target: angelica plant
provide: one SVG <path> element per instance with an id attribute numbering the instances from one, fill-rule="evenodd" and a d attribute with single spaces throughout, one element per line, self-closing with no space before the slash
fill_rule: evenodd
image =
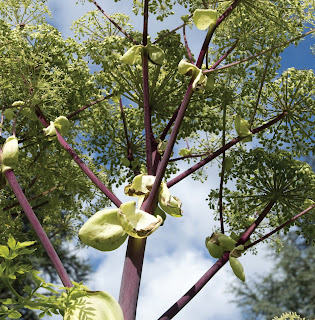
<path id="1" fill-rule="evenodd" d="M 57 290 L 39 278 L 29 266 L 21 270 L 4 261 L 8 274 L 3 282 L 16 296 L 16 300 L 2 301 L 2 317 L 20 318 L 19 307 L 38 307 L 44 314 L 57 313 L 67 320 L 82 319 L 135 319 L 147 236 L 167 227 L 169 219 L 185 219 L 184 204 L 193 199 L 179 199 L 170 188 L 190 175 L 199 181 L 206 177 L 200 174 L 207 164 L 216 161 L 219 165 L 220 184 L 209 192 L 209 206 L 218 222 L 205 241 L 206 247 L 216 263 L 158 319 L 171 319 L 229 262 L 234 274 L 244 282 L 247 270 L 241 264 L 241 255 L 263 241 L 270 241 L 277 232 L 286 232 L 294 224 L 299 226 L 303 237 L 310 241 L 314 235 L 315 173 L 300 159 L 314 151 L 315 79 L 313 71 L 290 68 L 279 74 L 282 53 L 290 43 L 297 44 L 314 33 L 314 1 L 287 0 L 275 1 L 266 0 L 200 1 L 193 0 L 133 1 L 133 10 L 143 22 L 143 30 L 135 31 L 128 16 L 120 13 L 109 15 L 98 1 L 89 0 L 96 8 L 73 23 L 74 38 L 64 39 L 56 28 L 48 24 L 45 17 L 50 14 L 46 5 L 49 0 L 9 0 L 0 4 L 0 81 L 1 137 L 7 142 L 2 145 L 0 192 L 2 257 L 8 262 L 12 257 L 13 243 L 42 243 L 33 254 L 46 251 L 63 285 Z M 118 303 L 102 288 L 95 292 L 71 280 L 53 246 L 60 243 L 59 232 L 101 251 L 113 251 L 128 241 Z M 153 19 L 162 20 L 173 14 L 174 5 L 185 7 L 187 12 L 173 30 L 160 30 L 155 40 L 150 36 L 149 26 Z M 32 274 L 36 285 L 54 293 L 48 298 L 42 294 L 37 299 L 33 288 L 27 289 L 25 298 L 13 288 L 18 270 Z M 199 54 L 193 57 L 186 35 L 188 26 L 205 35 Z M 123 203 L 113 192 L 113 187 L 122 189 L 132 200 Z M 187 170 L 178 173 L 180 160 L 191 164 Z M 175 146 L 185 140 L 187 147 L 179 150 Z M 89 63 L 97 65 L 96 71 L 91 72 Z"/>

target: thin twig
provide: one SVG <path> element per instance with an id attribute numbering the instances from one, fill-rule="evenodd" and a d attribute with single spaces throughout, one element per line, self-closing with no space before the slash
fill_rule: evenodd
<path id="1" fill-rule="evenodd" d="M 315 204 L 314 204 L 309 207 L 295 216 L 290 219 L 278 227 L 274 229 L 274 230 L 263 236 L 259 239 L 244 247 L 244 250 L 246 250 L 255 245 L 268 238 L 272 235 L 276 233 L 282 229 L 308 212 L 312 210 L 315 206 Z"/>
<path id="2" fill-rule="evenodd" d="M 184 23 L 183 30 L 183 36 L 184 40 L 187 53 L 191 63 L 194 64 L 195 62 L 193 57 L 191 53 L 191 51 L 188 44 L 185 30 L 185 25 Z"/>
<path id="3" fill-rule="evenodd" d="M 67 273 L 62 263 L 45 232 L 42 227 L 36 216 L 22 191 L 13 171 L 14 170 L 8 170 L 4 172 L 8 182 L 16 196 L 21 206 L 33 228 L 41 242 L 43 246 L 55 268 L 64 286 L 69 287 L 73 286 Z"/>
<path id="4" fill-rule="evenodd" d="M 105 12 L 95 0 L 90 0 L 108 20 L 121 32 L 132 42 L 137 45 L 139 44 L 123 29 L 107 14 Z"/>
<path id="5" fill-rule="evenodd" d="M 232 140 L 224 146 L 219 149 L 210 155 L 182 173 L 167 183 L 167 185 L 169 188 L 191 174 L 196 171 L 215 158 L 242 140 L 244 138 L 238 137 Z M 272 120 L 265 124 L 260 127 L 251 130 L 252 133 L 255 134 L 269 127 L 284 118 L 287 114 L 287 112 L 285 111 Z"/>
<path id="6" fill-rule="evenodd" d="M 73 112 L 69 115 L 66 117 L 69 119 L 73 118 L 75 116 L 81 112 L 89 107 L 94 105 L 106 99 L 112 98 L 111 97 L 115 94 L 109 94 L 109 95 L 102 97 L 88 104 Z"/>
<path id="7" fill-rule="evenodd" d="M 311 34 L 315 32 L 315 29 L 311 29 L 311 30 L 303 34 L 292 39 L 275 46 L 268 49 L 262 51 L 256 54 L 238 61 L 234 62 L 229 64 L 215 69 L 205 70 L 202 72 L 206 74 L 209 73 L 222 70 L 239 64 L 253 59 L 259 56 L 267 53 L 276 49 L 280 48 L 297 40 Z"/>
<path id="8" fill-rule="evenodd" d="M 253 112 L 250 120 L 249 127 L 250 128 L 251 128 L 254 120 L 259 103 L 262 91 L 266 76 L 270 61 L 272 54 L 272 52 L 271 51 L 267 59 L 266 64 L 261 81 L 260 86 L 257 97 Z"/>

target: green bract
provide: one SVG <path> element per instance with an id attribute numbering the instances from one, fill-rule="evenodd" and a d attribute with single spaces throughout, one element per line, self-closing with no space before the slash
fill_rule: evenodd
<path id="1" fill-rule="evenodd" d="M 161 49 L 157 46 L 150 43 L 144 48 L 147 50 L 149 57 L 150 61 L 158 65 L 162 65 L 163 61 L 164 61 L 165 55 L 162 49 Z"/>
<path id="2" fill-rule="evenodd" d="M 63 116 L 59 116 L 59 117 L 55 119 L 54 123 L 55 127 L 62 136 L 67 134 L 70 128 L 70 124 L 69 120 L 65 117 Z"/>
<path id="3" fill-rule="evenodd" d="M 138 175 L 133 179 L 132 184 L 127 185 L 124 189 L 125 194 L 129 196 L 139 197 L 140 196 L 146 195 L 150 192 L 152 187 L 155 180 L 155 176 L 149 175 L 142 174 Z"/>
<path id="4" fill-rule="evenodd" d="M 141 45 L 137 45 L 133 46 L 129 49 L 127 51 L 121 58 L 121 61 L 126 64 L 132 65 L 136 63 L 140 62 L 141 54 L 143 50 L 143 46 Z"/>
<path id="5" fill-rule="evenodd" d="M 238 278 L 244 282 L 245 282 L 245 276 L 243 267 L 241 263 L 235 258 L 230 256 L 229 259 L 230 265 L 234 273 Z"/>
<path id="6" fill-rule="evenodd" d="M 2 150 L 1 158 L 2 164 L 2 172 L 12 169 L 16 168 L 15 167 L 18 163 L 18 155 L 19 153 L 18 140 L 15 136 L 11 136 L 7 138 Z"/>
<path id="7" fill-rule="evenodd" d="M 167 186 L 165 182 L 162 182 L 161 185 L 158 200 L 161 207 L 165 212 L 175 217 L 182 217 L 181 202 L 177 197 L 171 196 L 171 195 Z"/>
<path id="8" fill-rule="evenodd" d="M 224 250 L 228 251 L 232 251 L 235 247 L 236 241 L 230 237 L 226 235 L 222 234 L 220 234 L 218 238 L 218 240 L 220 244 L 224 249 Z"/>
<path id="9" fill-rule="evenodd" d="M 67 134 L 70 128 L 70 124 L 69 120 L 66 117 L 62 116 L 57 117 L 54 122 L 50 121 L 50 125 L 46 128 L 43 129 L 44 133 L 49 137 L 49 140 L 52 140 L 56 138 L 57 137 L 56 128 L 60 134 L 63 135 Z"/>
<path id="10" fill-rule="evenodd" d="M 210 79 L 208 84 L 208 77 L 201 72 L 203 71 L 194 65 L 188 62 L 184 59 L 183 59 L 179 62 L 178 67 L 178 69 L 179 73 L 188 76 L 192 76 L 194 80 L 193 83 L 193 90 L 197 91 L 212 90 L 214 86 L 214 77 L 211 75 Z"/>
<path id="11" fill-rule="evenodd" d="M 131 236 L 135 238 L 144 238 L 148 236 L 156 230 L 160 226 L 163 221 L 162 217 L 158 216 L 156 217 L 142 210 L 136 209 L 136 201 L 131 201 L 121 205 L 118 212 L 118 220 L 125 232 Z"/>
<path id="12" fill-rule="evenodd" d="M 250 126 L 247 120 L 242 119 L 238 114 L 235 119 L 235 129 L 237 133 L 240 137 L 247 137 L 243 139 L 242 138 L 242 142 L 247 142 L 252 141 L 252 133 L 250 130 Z"/>
<path id="13" fill-rule="evenodd" d="M 222 247 L 218 245 L 213 242 L 214 241 L 211 237 L 207 237 L 205 243 L 208 250 L 210 254 L 213 258 L 220 258 L 222 255 L 224 251 L 223 247 Z"/>
<path id="14" fill-rule="evenodd" d="M 118 209 L 105 209 L 98 212 L 91 217 L 81 228 L 79 232 L 79 237 L 82 242 L 92 247 L 101 251 L 111 251 L 116 249 L 122 245 L 128 236 L 121 226 L 118 220 L 117 213 L 118 215 Z"/>
<path id="15" fill-rule="evenodd" d="M 23 115 L 31 120 L 35 120 L 34 121 L 38 119 L 36 114 L 35 109 L 31 108 L 25 108 L 25 107 L 21 109 L 21 112 Z"/>
<path id="16" fill-rule="evenodd" d="M 195 24 L 198 29 L 203 30 L 207 29 L 208 27 L 212 28 L 211 27 L 215 26 L 216 21 L 218 17 L 218 14 L 216 10 L 210 9 L 198 9 L 194 11 L 193 18 Z"/>
<path id="17" fill-rule="evenodd" d="M 129 49 L 127 51 L 121 58 L 122 62 L 127 64 L 132 65 L 141 61 L 141 55 L 145 49 L 148 54 L 149 58 L 149 60 L 152 62 L 159 65 L 162 65 L 165 55 L 162 49 L 161 49 L 157 46 L 150 43 L 148 45 L 144 47 L 143 45 L 137 45 L 133 46 Z"/>
<path id="18" fill-rule="evenodd" d="M 70 299 L 71 304 L 65 311 L 64 320 L 81 320 L 85 319 L 94 320 L 122 320 L 124 319 L 122 311 L 120 306 L 116 300 L 112 296 L 105 292 L 101 291 L 87 291 L 79 290 L 71 294 Z"/>

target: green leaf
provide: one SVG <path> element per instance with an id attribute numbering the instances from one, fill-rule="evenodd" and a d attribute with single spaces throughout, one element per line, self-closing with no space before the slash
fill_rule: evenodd
<path id="1" fill-rule="evenodd" d="M 241 263 L 235 258 L 230 256 L 229 259 L 230 265 L 234 273 L 238 278 L 244 282 L 245 282 L 245 276 L 243 267 Z"/>
<path id="2" fill-rule="evenodd" d="M 127 185 L 124 189 L 124 193 L 129 196 L 137 197 L 141 196 L 146 195 L 150 192 L 152 187 L 155 180 L 155 176 L 143 174 L 139 174 L 141 175 L 138 175 L 133 179 L 132 184 Z"/>
<path id="3" fill-rule="evenodd" d="M 12 120 L 15 116 L 15 115 L 14 111 L 10 109 L 6 109 L 3 113 L 3 115 L 7 118 L 5 119 Z"/>
<path id="4" fill-rule="evenodd" d="M 111 251 L 116 249 L 122 245 L 128 236 L 121 226 L 118 219 L 118 209 L 105 209 L 96 213 L 89 219 L 85 223 L 81 228 L 79 232 L 79 237 L 82 242 L 98 250 L 103 251 Z"/>
<path id="5" fill-rule="evenodd" d="M 130 165 L 130 161 L 126 158 L 121 158 L 121 160 L 120 160 L 122 165 L 126 166 L 127 167 L 131 166 Z"/>
<path id="6" fill-rule="evenodd" d="M 20 107 L 25 105 L 25 102 L 23 101 L 16 101 L 12 103 L 12 106 L 15 107 Z"/>
<path id="7" fill-rule="evenodd" d="M 156 217 L 142 210 L 136 209 L 136 201 L 131 201 L 122 204 L 119 209 L 118 214 L 118 220 L 120 224 L 126 233 L 135 238 L 145 238 L 151 234 L 162 224 L 163 220 L 160 216 Z"/>
<path id="8" fill-rule="evenodd" d="M 212 27 L 215 26 L 216 20 L 217 22 L 218 15 L 217 11 L 212 9 L 197 9 L 194 11 L 193 18 L 194 22 L 197 28 L 201 30 L 204 30 L 208 28 L 208 27 Z"/>
<path id="9" fill-rule="evenodd" d="M 34 108 L 22 108 L 21 113 L 26 117 L 31 120 L 35 121 L 39 118 L 37 116 Z"/>
<path id="10" fill-rule="evenodd" d="M 121 58 L 121 61 L 126 64 L 132 65 L 139 62 L 141 57 L 141 53 L 143 52 L 143 48 L 145 48 L 141 45 L 134 45 L 136 46 L 132 46 Z"/>
<path id="11" fill-rule="evenodd" d="M 242 119 L 239 115 L 237 115 L 235 121 L 235 129 L 237 133 L 240 137 L 247 137 L 241 141 L 243 142 L 248 142 L 252 140 L 252 133 L 250 130 L 250 126 L 247 120 Z"/>
<path id="12" fill-rule="evenodd" d="M 205 87 L 205 91 L 212 91 L 214 89 L 215 83 L 215 79 L 213 74 L 211 74 L 207 76 L 207 82 Z"/>
<path id="13" fill-rule="evenodd" d="M 12 235 L 10 235 L 8 241 L 7 240 L 8 246 L 9 248 L 13 250 L 16 248 L 16 241 Z"/>
<path id="14" fill-rule="evenodd" d="M 0 256 L 6 259 L 9 259 L 9 248 L 7 246 L 1 245 L 0 246 Z"/>
<path id="15" fill-rule="evenodd" d="M 32 245 L 36 243 L 36 241 L 27 241 L 23 242 L 17 242 L 16 249 L 19 249 L 27 247 Z"/>
<path id="16" fill-rule="evenodd" d="M 22 317 L 22 314 L 20 313 L 16 310 L 10 310 L 10 314 L 9 312 L 8 317 L 11 319 L 18 319 Z"/>

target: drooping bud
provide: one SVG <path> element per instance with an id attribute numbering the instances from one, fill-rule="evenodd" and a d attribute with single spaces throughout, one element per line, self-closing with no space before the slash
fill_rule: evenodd
<path id="1" fill-rule="evenodd" d="M 2 172 L 4 172 L 11 169 L 14 169 L 18 163 L 18 155 L 19 153 L 18 140 L 15 136 L 11 136 L 7 138 L 2 150 L 1 159 L 2 168 Z"/>
<path id="2" fill-rule="evenodd" d="M 171 195 L 167 186 L 165 182 L 162 182 L 161 185 L 158 200 L 161 207 L 165 212 L 175 217 L 181 217 L 182 215 L 181 205 L 182 205 L 181 201 L 176 197 Z"/>
<path id="3" fill-rule="evenodd" d="M 238 278 L 244 282 L 245 282 L 245 276 L 243 267 L 241 263 L 235 258 L 230 256 L 229 259 L 230 265 L 234 273 Z"/>

